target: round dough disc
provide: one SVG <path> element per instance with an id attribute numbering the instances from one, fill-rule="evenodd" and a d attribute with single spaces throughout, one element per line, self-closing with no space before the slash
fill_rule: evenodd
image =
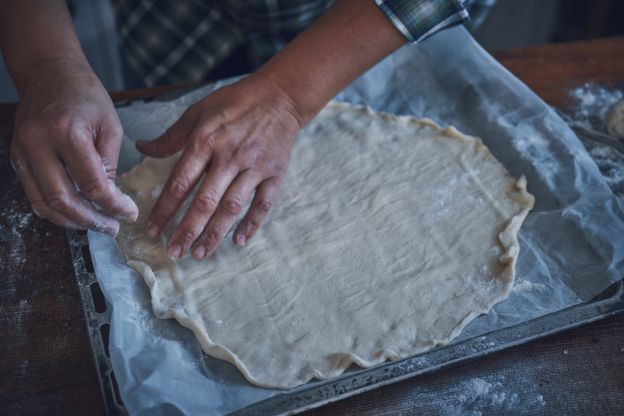
<path id="1" fill-rule="evenodd" d="M 251 383 L 267 387 L 290 388 L 311 380 L 337 376 L 353 363 L 366 367 L 416 354 L 450 341 L 472 320 L 506 297 L 513 283 L 518 248 L 517 233 L 533 202 L 523 178 L 514 181 L 478 138 L 463 135 L 453 128 L 443 129 L 427 120 L 376 113 L 370 109 L 332 102 L 299 135 L 293 147 L 288 176 L 264 226 L 244 249 L 233 245 L 230 232 L 210 259 L 198 262 L 188 255 L 175 263 L 168 258 L 164 245 L 184 211 L 184 206 L 159 240 L 150 240 L 143 229 L 148 216 L 178 156 L 160 160 L 148 158 L 119 179 L 122 189 L 133 197 L 141 210 L 138 222 L 123 227 L 118 239 L 124 254 L 150 287 L 154 312 L 160 318 L 174 318 L 194 332 L 206 354 L 234 363 Z"/>

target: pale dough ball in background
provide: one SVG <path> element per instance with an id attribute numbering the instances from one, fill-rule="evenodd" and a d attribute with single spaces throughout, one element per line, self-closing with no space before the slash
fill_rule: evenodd
<path id="1" fill-rule="evenodd" d="M 606 121 L 607 130 L 609 134 L 616 137 L 620 139 L 624 139 L 624 100 L 620 100 L 611 108 L 607 116 Z"/>

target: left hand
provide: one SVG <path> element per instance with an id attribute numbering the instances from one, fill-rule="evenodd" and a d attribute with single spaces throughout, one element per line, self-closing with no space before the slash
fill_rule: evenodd
<path id="1" fill-rule="evenodd" d="M 293 141 L 302 124 L 302 117 L 288 94 L 267 78 L 253 75 L 236 83 L 218 90 L 187 109 L 178 121 L 156 140 L 137 142 L 137 148 L 148 156 L 165 157 L 184 149 L 151 213 L 147 225 L 148 236 L 155 238 L 171 220 L 183 202 L 201 181 L 194 199 L 168 242 L 168 252 L 172 259 L 179 259 L 188 249 L 196 259 L 203 259 L 211 255 L 234 223 L 251 196 L 255 192 L 251 206 L 235 231 L 233 241 L 243 247 L 256 232 L 267 214 L 284 179 Z"/>

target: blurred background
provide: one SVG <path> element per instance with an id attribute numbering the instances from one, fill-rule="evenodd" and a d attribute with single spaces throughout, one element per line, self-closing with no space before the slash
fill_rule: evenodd
<path id="1" fill-rule="evenodd" d="M 488 51 L 558 42 L 562 42 L 620 35 L 624 34 L 624 1 L 618 0 L 499 0 L 480 26 L 474 32 L 475 37 Z M 107 0 L 75 0 L 69 2 L 77 31 L 84 50 L 94 70 L 99 76 L 106 88 L 112 91 L 124 89 L 120 60 L 117 48 L 117 38 L 111 6 Z M 0 59 L 0 102 L 15 101 L 19 97 Z"/>

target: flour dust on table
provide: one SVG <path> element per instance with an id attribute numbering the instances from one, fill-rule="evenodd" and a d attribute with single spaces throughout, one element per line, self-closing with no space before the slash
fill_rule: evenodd
<path id="1" fill-rule="evenodd" d="M 173 318 L 193 331 L 206 354 L 234 363 L 250 383 L 266 387 L 289 388 L 317 379 L 337 376 L 353 363 L 363 367 L 407 357 L 449 342 L 464 326 L 507 296 L 514 282 L 514 268 L 519 250 L 517 234 L 535 199 L 527 192 L 525 179 L 513 180 L 478 138 L 466 136 L 452 128 L 442 129 L 430 120 L 376 113 L 367 108 L 332 102 L 299 134 L 293 147 L 287 178 L 265 225 L 244 249 L 231 243 L 231 233 L 210 258 L 200 262 L 188 256 L 174 262 L 167 257 L 166 242 L 185 211 L 184 206 L 159 239 L 149 239 L 143 226 L 178 156 L 158 160 L 148 158 L 120 178 L 119 184 L 135 201 L 141 210 L 137 223 L 123 227 L 117 239 L 129 265 L 138 271 L 150 288 L 154 313 L 160 318 Z"/>

